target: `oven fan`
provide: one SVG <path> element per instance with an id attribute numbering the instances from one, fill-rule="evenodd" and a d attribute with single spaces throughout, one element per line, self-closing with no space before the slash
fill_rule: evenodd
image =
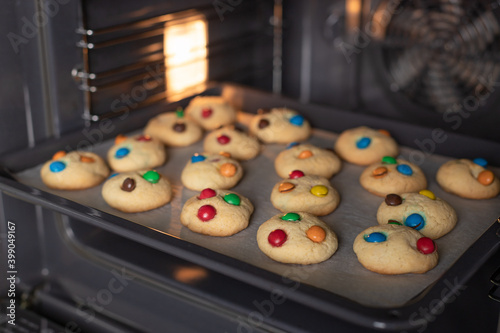
<path id="1" fill-rule="evenodd" d="M 398 92 L 414 103 L 439 113 L 456 112 L 464 108 L 479 108 L 493 91 L 500 76 L 500 22 L 498 12 L 499 2 L 483 1 L 441 0 L 437 1 L 400 1 L 391 7 L 386 4 L 380 23 L 386 21 L 381 37 L 382 62 L 391 92 Z M 386 18 L 390 13 L 390 19 Z"/>

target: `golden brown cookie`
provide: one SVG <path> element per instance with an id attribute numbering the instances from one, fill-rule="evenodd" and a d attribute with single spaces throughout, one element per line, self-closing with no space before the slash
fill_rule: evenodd
<path id="1" fill-rule="evenodd" d="M 115 140 L 115 144 L 109 150 L 107 154 L 108 161 L 112 169 L 118 172 L 124 172 L 140 170 L 154 168 L 160 166 L 165 163 L 167 156 L 164 145 L 159 140 L 155 139 L 148 135 L 136 135 L 131 137 L 127 137 L 123 135 L 118 135 Z"/>
<path id="2" fill-rule="evenodd" d="M 237 112 L 222 96 L 197 96 L 191 100 L 185 110 L 186 114 L 206 130 L 213 130 L 225 125 L 233 124 L 236 120 Z"/>
<path id="3" fill-rule="evenodd" d="M 188 146 L 200 140 L 203 134 L 203 130 L 197 123 L 185 116 L 183 110 L 178 110 L 175 112 L 169 112 L 163 113 L 151 119 L 148 123 L 144 130 L 144 133 L 162 141 L 165 145 L 177 147 Z"/>
<path id="4" fill-rule="evenodd" d="M 231 125 L 227 125 L 220 129 L 211 132 L 205 137 L 204 144 L 204 150 L 209 153 L 217 154 L 221 152 L 229 153 L 232 158 L 239 160 L 249 160 L 255 158 L 259 153 L 262 147 L 256 137 L 251 136 L 235 127 Z"/>
<path id="5" fill-rule="evenodd" d="M 263 143 L 288 143 L 306 140 L 311 134 L 311 127 L 308 121 L 301 115 L 297 111 L 286 108 L 273 108 L 268 112 L 264 112 L 254 116 L 250 122 L 249 129 L 250 133 L 258 137 Z"/>

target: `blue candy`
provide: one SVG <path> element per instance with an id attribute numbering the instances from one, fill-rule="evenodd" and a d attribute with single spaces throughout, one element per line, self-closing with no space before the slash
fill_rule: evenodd
<path id="1" fill-rule="evenodd" d="M 356 142 L 356 147 L 360 149 L 366 149 L 371 143 L 371 139 L 367 137 L 363 137 Z"/>
<path id="2" fill-rule="evenodd" d="M 124 148 L 119 148 L 115 153 L 115 158 L 120 159 L 126 156 L 130 153 L 130 150 L 128 148 L 122 147 Z"/>
<path id="3" fill-rule="evenodd" d="M 205 160 L 206 159 L 205 156 L 197 154 L 196 154 L 191 157 L 191 162 L 194 163 L 200 162 Z"/>
<path id="4" fill-rule="evenodd" d="M 302 125 L 304 121 L 304 117 L 300 115 L 296 115 L 292 117 L 291 117 L 289 121 L 292 124 L 298 126 L 302 126 Z"/>
<path id="5" fill-rule="evenodd" d="M 481 166 L 485 168 L 487 167 L 488 163 L 484 158 L 476 158 L 472 161 L 476 164 Z"/>
<path id="6" fill-rule="evenodd" d="M 290 149 L 291 148 L 299 145 L 299 143 L 297 142 L 291 142 L 286 148 L 286 149 Z"/>
<path id="7" fill-rule="evenodd" d="M 114 172 L 116 173 L 113 173 L 107 178 L 110 179 L 118 175 L 120 173 Z"/>
<path id="8" fill-rule="evenodd" d="M 378 232 L 374 232 L 368 235 L 364 235 L 364 240 L 368 242 L 379 243 L 379 242 L 383 242 L 387 240 L 387 236 L 385 234 Z"/>
<path id="9" fill-rule="evenodd" d="M 66 167 L 66 165 L 64 162 L 58 161 L 53 161 L 49 166 L 50 171 L 55 173 L 63 171 Z"/>
<path id="10" fill-rule="evenodd" d="M 414 173 L 413 172 L 410 166 L 406 164 L 401 164 L 396 167 L 397 171 L 404 175 L 410 176 Z"/>
<path id="11" fill-rule="evenodd" d="M 412 228 L 417 230 L 421 230 L 425 225 L 425 221 L 423 217 L 419 214 L 415 213 L 408 216 L 405 221 L 404 224 L 405 225 Z"/>

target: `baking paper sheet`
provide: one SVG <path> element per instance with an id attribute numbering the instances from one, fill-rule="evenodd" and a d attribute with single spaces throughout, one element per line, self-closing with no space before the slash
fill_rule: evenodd
<path id="1" fill-rule="evenodd" d="M 341 195 L 341 202 L 337 210 L 322 219 L 329 224 L 339 238 L 339 250 L 328 260 L 319 264 L 305 266 L 281 264 L 270 259 L 259 250 L 256 240 L 257 229 L 266 220 L 280 212 L 273 207 L 269 199 L 273 185 L 281 180 L 274 170 L 274 160 L 278 153 L 285 149 L 285 145 L 266 145 L 260 155 L 253 160 L 242 162 L 246 174 L 233 190 L 249 198 L 256 207 L 248 228 L 231 237 L 219 238 L 197 234 L 182 226 L 179 219 L 181 209 L 185 201 L 198 193 L 184 188 L 179 180 L 182 169 L 193 153 L 202 152 L 202 142 L 183 148 L 168 148 L 169 158 L 165 165 L 156 169 L 170 180 L 173 185 L 173 200 L 165 206 L 148 212 L 132 214 L 123 213 L 108 206 L 103 200 L 101 194 L 102 185 L 84 191 L 63 191 L 50 189 L 43 184 L 39 175 L 41 165 L 16 174 L 20 182 L 151 228 L 270 271 L 339 295 L 368 306 L 381 307 L 398 307 L 404 305 L 437 280 L 477 239 L 500 216 L 500 197 L 487 200 L 473 200 L 463 199 L 443 191 L 434 180 L 438 167 L 450 158 L 433 155 L 427 157 L 421 166 L 429 182 L 429 189 L 452 205 L 457 212 L 459 220 L 456 228 L 449 234 L 436 241 L 440 257 L 438 266 L 425 274 L 410 274 L 394 276 L 385 276 L 368 271 L 359 264 L 352 249 L 353 241 L 358 234 L 370 226 L 377 225 L 376 212 L 384 198 L 373 195 L 364 190 L 359 183 L 359 177 L 364 167 L 344 163 L 341 172 L 332 178 L 331 182 Z M 321 147 L 332 148 L 337 134 L 314 129 L 313 136 L 307 141 Z M 94 147 L 93 151 L 104 157 L 114 142 L 108 141 Z M 403 147 L 401 157 L 407 159 L 412 150 Z M 493 169 L 496 174 L 500 175 L 499 169 Z"/>

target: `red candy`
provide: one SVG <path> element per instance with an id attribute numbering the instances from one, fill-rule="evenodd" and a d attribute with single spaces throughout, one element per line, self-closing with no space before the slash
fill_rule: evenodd
<path id="1" fill-rule="evenodd" d="M 268 241 L 272 247 L 280 247 L 286 242 L 287 238 L 287 234 L 281 229 L 276 229 L 269 234 L 268 239 Z"/>
<path id="2" fill-rule="evenodd" d="M 199 199 L 205 199 L 210 198 L 216 196 L 216 191 L 210 188 L 206 188 L 200 192 Z"/>
<path id="3" fill-rule="evenodd" d="M 204 205 L 199 208 L 197 215 L 200 220 L 204 222 L 208 221 L 214 218 L 217 212 L 215 208 L 213 206 L 209 205 Z"/>
<path id="4" fill-rule="evenodd" d="M 138 137 L 135 139 L 138 141 L 148 142 L 146 141 L 150 141 L 153 139 L 148 135 L 142 135 Z"/>
<path id="5" fill-rule="evenodd" d="M 300 178 L 305 176 L 305 175 L 302 171 L 298 170 L 294 170 L 289 173 L 289 178 L 291 179 L 295 179 Z"/>
<path id="6" fill-rule="evenodd" d="M 224 135 L 220 135 L 217 139 L 217 140 L 220 144 L 224 145 L 229 143 L 231 139 L 228 136 Z"/>
<path id="7" fill-rule="evenodd" d="M 203 109 L 202 110 L 202 114 L 201 114 L 203 118 L 207 118 L 211 116 L 213 111 L 211 111 L 213 110 L 209 108 L 205 108 Z"/>
<path id="8" fill-rule="evenodd" d="M 419 239 L 416 244 L 419 251 L 424 254 L 430 254 L 434 252 L 436 248 L 435 244 L 432 239 L 431 239 L 427 237 L 423 237 Z"/>

